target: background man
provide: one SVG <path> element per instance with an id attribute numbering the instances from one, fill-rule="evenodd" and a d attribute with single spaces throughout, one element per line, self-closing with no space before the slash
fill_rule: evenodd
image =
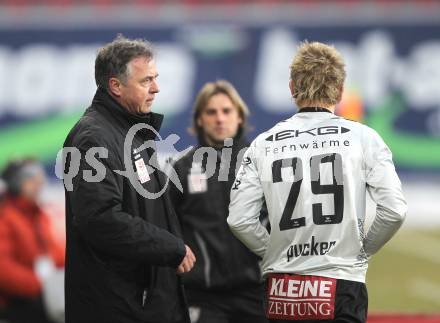
<path id="1" fill-rule="evenodd" d="M 261 265 L 264 276 L 268 277 L 266 313 L 271 322 L 308 319 L 312 322 L 325 319 L 335 322 L 365 322 L 367 314 L 367 294 L 365 280 L 368 258 L 379 250 L 393 235 L 400 226 L 405 216 L 407 208 L 401 189 L 401 184 L 395 171 L 390 150 L 376 132 L 367 126 L 338 117 L 333 114 L 335 106 L 341 98 L 345 76 L 343 59 L 334 48 L 320 43 L 304 43 L 300 48 L 291 65 L 289 87 L 299 109 L 298 113 L 258 136 L 244 156 L 249 162 L 242 166 L 236 180 L 236 189 L 232 190 L 228 221 L 232 230 L 250 249 L 263 258 Z M 376 216 L 368 232 L 364 234 L 365 204 L 367 190 L 377 204 Z M 270 235 L 258 220 L 263 197 L 267 204 L 271 229 Z"/>
<path id="2" fill-rule="evenodd" d="M 45 170 L 39 162 L 30 158 L 9 161 L 1 174 L 6 184 L 6 196 L 0 204 L 0 319 L 5 319 L 11 323 L 25 323 L 29 322 L 42 323 L 51 322 L 46 312 L 43 300 L 43 291 L 45 283 L 50 283 L 51 276 L 55 273 L 56 269 L 64 267 L 64 246 L 59 243 L 55 237 L 49 218 L 38 204 L 41 191 L 45 181 Z"/>
<path id="3" fill-rule="evenodd" d="M 147 199 L 140 195 L 132 184 L 132 180 L 116 171 L 136 167 L 135 181 L 149 192 L 158 192 L 164 184 L 163 174 L 157 171 L 149 171 L 146 165 L 152 155 L 152 150 L 132 151 L 155 137 L 154 131 L 145 129 L 136 132 L 131 150 L 124 151 L 124 140 L 130 128 L 140 122 L 158 131 L 164 116 L 150 112 L 155 96 L 159 91 L 157 80 L 158 74 L 151 46 L 148 42 L 141 40 L 130 40 L 120 36 L 99 50 L 95 63 L 95 77 L 98 88 L 92 104 L 68 135 L 64 147 L 77 147 L 81 155 L 78 175 L 73 179 L 73 191 L 66 190 L 67 251 L 66 256 L 66 323 L 91 322 L 186 322 L 188 318 L 180 281 L 176 273 L 189 272 L 196 258 L 179 237 L 179 225 L 167 196 L 162 196 L 156 199 Z M 84 156 L 94 147 L 103 147 L 108 152 L 92 154 L 104 169 L 91 166 Z M 90 175 L 101 176 L 100 180 L 85 178 L 88 170 L 93 170 Z M 72 161 L 65 170 L 74 165 Z M 128 166 L 124 161 L 125 156 L 128 160 Z"/>
<path id="4" fill-rule="evenodd" d="M 181 222 L 185 241 L 194 251 L 198 261 L 193 271 L 185 276 L 185 286 L 189 301 L 192 322 L 205 323 L 251 323 L 266 322 L 262 306 L 262 288 L 257 259 L 229 230 L 226 220 L 228 214 L 229 194 L 235 175 L 237 159 L 241 160 L 242 155 L 248 145 L 244 135 L 248 113 L 248 108 L 232 85 L 224 80 L 205 84 L 198 94 L 194 107 L 192 131 L 198 136 L 199 145 L 176 162 L 174 166 L 183 187 L 183 194 L 171 185 L 170 194 L 178 216 Z M 207 148 L 214 154 L 205 154 L 203 159 L 200 152 Z M 212 171 L 212 176 L 206 177 Z"/>

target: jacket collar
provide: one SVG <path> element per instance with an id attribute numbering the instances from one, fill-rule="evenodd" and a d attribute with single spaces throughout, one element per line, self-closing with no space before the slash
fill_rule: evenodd
<path id="1" fill-rule="evenodd" d="M 249 145 L 247 140 L 243 133 L 244 133 L 244 129 L 240 128 L 239 129 L 236 135 L 233 139 L 233 144 L 232 146 L 234 150 L 240 150 L 240 149 Z M 199 148 L 200 147 L 211 147 L 206 141 L 206 140 L 202 132 L 198 135 Z"/>
<path id="2" fill-rule="evenodd" d="M 151 112 L 146 114 L 138 115 L 133 114 L 128 111 L 121 105 L 104 89 L 98 87 L 92 102 L 92 105 L 97 107 L 98 110 L 103 113 L 107 116 L 110 116 L 116 119 L 123 124 L 129 127 L 139 123 L 144 123 L 150 126 L 159 133 L 159 131 L 163 121 L 163 115 L 161 114 Z M 153 139 L 156 137 L 155 134 L 147 129 L 143 129 L 139 131 L 149 138 Z"/>

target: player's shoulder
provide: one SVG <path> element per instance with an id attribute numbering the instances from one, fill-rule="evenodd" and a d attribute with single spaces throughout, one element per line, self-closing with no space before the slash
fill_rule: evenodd
<path id="1" fill-rule="evenodd" d="M 358 132 L 361 136 L 370 135 L 378 135 L 376 131 L 374 129 L 360 121 L 350 119 L 340 116 L 335 115 L 335 116 L 331 118 L 340 125 L 349 129 L 354 132 Z"/>
<path id="2" fill-rule="evenodd" d="M 357 132 L 361 138 L 363 144 L 367 144 L 367 145 L 376 143 L 377 144 L 382 144 L 383 140 L 380 134 L 373 128 L 361 122 L 348 119 L 339 116 L 341 124 L 342 123 L 346 123 L 344 124 L 356 133 Z"/>
<path id="3" fill-rule="evenodd" d="M 292 117 L 289 118 L 281 121 L 277 123 L 273 126 L 265 131 L 259 134 L 251 144 L 251 146 L 253 145 L 257 146 L 266 144 L 268 142 L 272 142 L 273 140 L 274 134 L 278 133 L 280 131 L 287 129 L 289 126 L 289 122 L 291 121 Z"/>
<path id="4" fill-rule="evenodd" d="M 339 123 L 339 124 L 348 126 L 354 128 L 363 129 L 366 125 L 364 124 L 360 121 L 351 119 L 337 115 L 333 115 L 331 118 L 332 121 Z"/>

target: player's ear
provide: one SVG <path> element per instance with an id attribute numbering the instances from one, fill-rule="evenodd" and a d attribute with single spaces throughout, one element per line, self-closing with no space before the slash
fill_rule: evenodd
<path id="1" fill-rule="evenodd" d="M 290 79 L 289 82 L 289 87 L 292 97 L 295 97 L 294 92 L 294 84 L 292 79 Z"/>
<path id="2" fill-rule="evenodd" d="M 119 79 L 113 77 L 109 79 L 108 87 L 109 85 L 109 90 L 114 96 L 119 97 L 121 96 L 121 86 L 122 84 Z"/>
<path id="3" fill-rule="evenodd" d="M 344 91 L 344 87 L 342 86 L 341 86 L 339 94 L 338 101 L 339 103 L 342 99 L 342 96 Z"/>

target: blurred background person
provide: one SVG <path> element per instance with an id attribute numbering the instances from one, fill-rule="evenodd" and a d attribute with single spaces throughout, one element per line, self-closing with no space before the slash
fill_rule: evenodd
<path id="1" fill-rule="evenodd" d="M 236 164 L 241 162 L 242 155 L 249 145 L 245 137 L 246 123 L 249 112 L 248 108 L 232 84 L 223 80 L 206 83 L 198 93 L 194 107 L 192 131 L 198 138 L 198 147 L 190 151 L 175 162 L 174 166 L 183 188 L 183 193 L 171 184 L 170 195 L 177 214 L 181 222 L 185 242 L 193 250 L 198 260 L 192 272 L 183 277 L 190 307 L 191 322 L 206 323 L 253 323 L 266 322 L 262 305 L 263 290 L 260 281 L 260 271 L 258 265 L 258 258 L 253 254 L 237 239 L 231 233 L 225 221 L 228 215 L 229 195 L 235 176 Z M 211 148 L 210 153 L 202 155 L 199 153 L 207 148 Z"/>
<path id="2" fill-rule="evenodd" d="M 62 268 L 64 264 L 64 246 L 56 242 L 51 227 L 50 220 L 38 204 L 39 197 L 45 182 L 45 171 L 41 164 L 36 160 L 29 158 L 10 161 L 4 169 L 1 176 L 6 184 L 6 191 L 5 196 L 0 205 L 0 317 L 10 323 L 46 323 L 51 322 L 47 316 L 43 298 L 44 284 L 56 270 L 56 267 Z"/>

